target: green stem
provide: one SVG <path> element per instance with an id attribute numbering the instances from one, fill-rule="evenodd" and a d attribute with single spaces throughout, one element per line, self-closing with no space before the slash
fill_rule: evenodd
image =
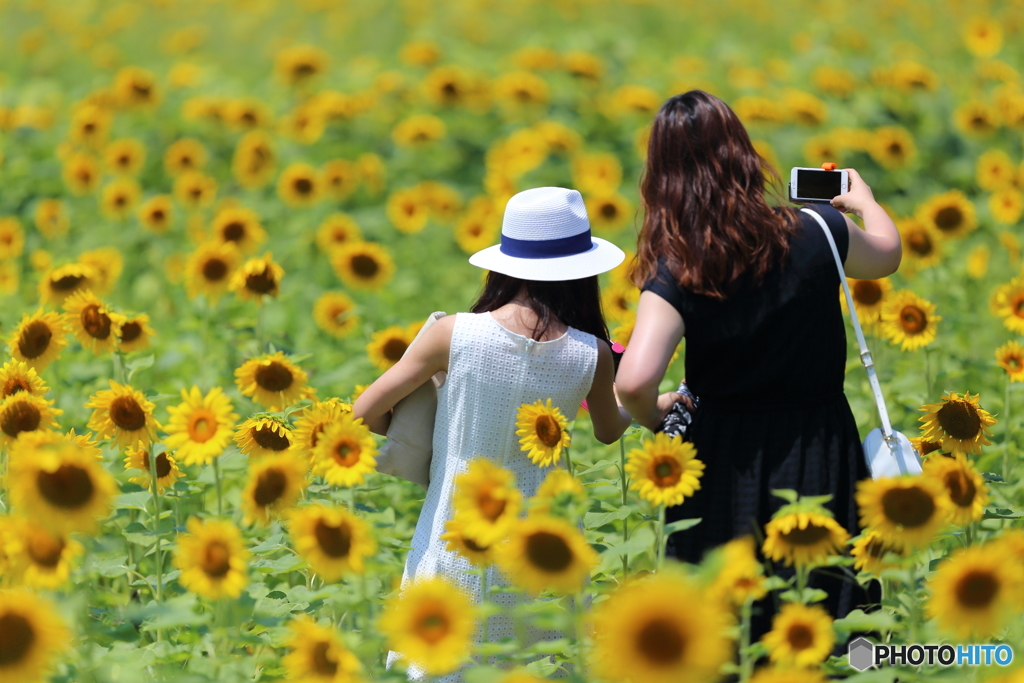
<path id="1" fill-rule="evenodd" d="M 258 347 L 257 348 L 257 353 L 263 353 L 265 346 L 266 348 L 265 331 L 263 316 L 264 307 L 261 300 L 257 305 L 256 338 Z"/>
<path id="2" fill-rule="evenodd" d="M 149 466 L 151 477 L 151 483 L 153 499 L 153 529 L 155 536 L 154 558 L 156 563 L 156 568 L 155 572 L 157 583 L 156 597 L 158 602 L 163 602 L 163 582 L 162 578 L 163 564 L 160 527 L 161 507 L 158 480 L 157 454 L 154 443 L 149 446 Z M 156 635 L 157 641 L 162 640 L 162 629 L 157 629 Z"/>
<path id="3" fill-rule="evenodd" d="M 930 353 L 930 349 L 926 348 L 924 349 L 925 367 L 925 382 L 926 396 L 927 400 L 931 400 L 932 392 L 931 370 Z"/>
<path id="4" fill-rule="evenodd" d="M 805 566 L 798 566 L 796 572 L 797 587 L 798 595 L 798 599 L 801 604 L 806 604 L 805 591 L 808 583 L 809 571 Z"/>
<path id="5" fill-rule="evenodd" d="M 1007 374 L 1006 381 L 1005 398 L 1003 416 L 1005 423 L 1005 440 L 1002 458 L 1002 474 L 1004 481 L 1009 481 L 1010 456 L 1013 434 L 1011 428 L 1011 382 Z"/>
<path id="6" fill-rule="evenodd" d="M 568 444 L 564 449 L 566 460 L 567 468 L 570 474 L 570 475 L 574 476 L 574 464 L 571 457 L 570 451 L 570 447 Z M 571 443 L 571 432 L 570 434 L 570 445 Z"/>
<path id="7" fill-rule="evenodd" d="M 916 562 L 911 561 L 909 569 L 909 587 L 908 596 L 909 600 L 908 609 L 908 618 L 910 623 L 909 638 L 909 643 L 918 643 L 919 611 L 917 596 L 917 585 Z"/>
<path id="8" fill-rule="evenodd" d="M 215 457 L 213 460 L 213 467 L 215 479 L 215 483 L 217 502 L 217 510 L 218 516 L 223 516 L 222 495 L 222 484 L 219 463 L 219 458 Z"/>
<path id="9" fill-rule="evenodd" d="M 658 538 L 657 559 L 656 571 L 660 570 L 664 561 L 666 542 L 665 525 L 666 527 L 666 506 L 663 504 L 659 506 Z"/>
<path id="10" fill-rule="evenodd" d="M 348 504 L 349 510 L 353 515 L 356 513 L 355 492 L 355 487 L 351 485 L 348 489 Z"/>
<path id="11" fill-rule="evenodd" d="M 619 438 L 620 454 L 620 461 L 619 465 L 620 481 L 621 503 L 624 507 L 627 503 L 628 479 L 627 473 L 625 468 L 626 456 L 624 438 Z M 630 536 L 629 527 L 629 518 L 622 520 L 623 528 L 623 543 L 628 542 Z M 623 572 L 623 581 L 628 577 L 628 553 L 624 553 L 621 557 Z"/>
<path id="12" fill-rule="evenodd" d="M 750 653 L 752 606 L 752 599 L 748 597 L 745 601 L 741 609 L 741 633 L 740 656 L 740 683 L 747 683 L 752 675 L 754 666 L 754 661 Z"/>
<path id="13" fill-rule="evenodd" d="M 119 350 L 112 352 L 113 367 L 115 379 L 119 384 L 127 384 L 124 360 L 124 354 Z"/>
<path id="14" fill-rule="evenodd" d="M 485 645 L 488 641 L 488 625 L 489 617 L 488 613 L 489 593 L 489 586 L 488 569 L 486 565 L 482 565 L 478 570 L 480 580 L 481 592 L 480 603 L 484 616 L 481 622 L 481 638 L 480 643 Z"/>
<path id="15" fill-rule="evenodd" d="M 578 680 L 586 680 L 585 652 L 583 640 L 585 632 L 584 613 L 584 591 L 580 590 L 573 598 L 574 604 L 574 620 L 576 643 L 576 665 L 577 669 L 575 677 Z"/>

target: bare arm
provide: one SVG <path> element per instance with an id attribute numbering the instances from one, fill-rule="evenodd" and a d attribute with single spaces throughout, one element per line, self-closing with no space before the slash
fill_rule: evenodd
<path id="1" fill-rule="evenodd" d="M 885 211 L 874 199 L 871 189 L 855 169 L 847 169 L 850 181 L 850 190 L 845 194 L 835 197 L 830 204 L 844 213 L 852 213 L 863 219 L 864 229 L 860 229 L 852 220 L 846 217 L 850 237 L 848 252 L 844 264 L 847 276 L 859 279 L 878 279 L 892 274 L 898 269 L 902 255 L 900 236 L 895 224 Z"/>
<path id="2" fill-rule="evenodd" d="M 614 361 L 610 347 L 605 342 L 598 340 L 598 361 L 591 389 L 587 397 L 587 406 L 591 416 L 595 438 L 602 443 L 611 444 L 620 438 L 632 421 L 630 415 L 619 405 L 613 386 L 615 378 Z"/>
<path id="3" fill-rule="evenodd" d="M 677 310 L 663 298 L 649 290 L 640 295 L 635 326 L 629 345 L 620 362 L 616 380 L 616 388 L 622 404 L 638 423 L 654 431 L 680 396 L 674 392 L 659 395 L 658 388 L 665 375 L 673 354 L 685 331 L 683 320 Z"/>
<path id="4" fill-rule="evenodd" d="M 355 417 L 362 418 L 371 431 L 378 434 L 386 434 L 391 420 L 392 410 L 396 403 L 407 396 L 439 371 L 447 371 L 453 329 L 456 316 L 452 315 L 440 319 L 429 328 L 417 342 L 408 349 L 402 358 L 364 391 L 352 406 Z"/>

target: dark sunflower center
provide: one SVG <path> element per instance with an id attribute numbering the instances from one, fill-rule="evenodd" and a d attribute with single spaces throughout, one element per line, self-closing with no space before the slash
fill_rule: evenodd
<path id="1" fill-rule="evenodd" d="M 22 615 L 9 612 L 0 616 L 0 668 L 16 667 L 23 663 L 29 656 L 36 639 L 36 634 L 31 622 Z"/>
<path id="2" fill-rule="evenodd" d="M 976 487 L 972 479 L 965 474 L 962 470 L 957 470 L 947 473 L 944 480 L 951 499 L 959 508 L 969 508 L 973 503 L 977 492 Z"/>
<path id="3" fill-rule="evenodd" d="M 359 444 L 348 440 L 344 440 L 337 443 L 334 448 L 333 457 L 334 461 L 339 465 L 345 467 L 351 467 L 357 464 L 360 460 L 361 450 Z"/>
<path id="4" fill-rule="evenodd" d="M 918 307 L 913 305 L 907 305 L 902 308 L 900 314 L 900 324 L 905 333 L 912 334 L 920 334 L 927 326 L 927 317 L 923 311 Z"/>
<path id="5" fill-rule="evenodd" d="M 286 390 L 292 386 L 294 379 L 292 372 L 284 365 L 276 361 L 272 361 L 269 364 L 261 365 L 255 370 L 255 379 L 257 383 L 262 389 L 272 392 L 281 392 Z"/>
<path id="6" fill-rule="evenodd" d="M 805 624 L 794 624 L 787 630 L 787 640 L 792 649 L 797 650 L 803 650 L 811 646 L 814 642 L 814 635 L 811 629 Z"/>
<path id="7" fill-rule="evenodd" d="M 805 529 L 795 528 L 782 534 L 781 537 L 785 543 L 794 546 L 814 546 L 830 538 L 831 532 L 827 527 L 819 525 L 810 522 Z"/>
<path id="8" fill-rule="evenodd" d="M 551 415 L 543 414 L 536 418 L 535 425 L 535 431 L 537 439 L 548 448 L 553 448 L 561 442 L 562 434 L 561 429 L 556 420 Z"/>
<path id="9" fill-rule="evenodd" d="M 562 536 L 548 532 L 541 531 L 531 534 L 528 538 L 526 544 L 526 556 L 533 567 L 547 573 L 556 574 L 566 570 L 573 562 L 573 552 Z"/>
<path id="10" fill-rule="evenodd" d="M 387 340 L 382 349 L 382 353 L 385 358 L 392 363 L 396 363 L 401 359 L 408 347 L 408 343 L 405 340 L 397 338 L 392 338 Z"/>
<path id="11" fill-rule="evenodd" d="M 871 306 L 877 304 L 882 298 L 882 289 L 876 282 L 868 280 L 859 280 L 853 287 L 854 300 L 862 305 Z"/>
<path id="12" fill-rule="evenodd" d="M 481 553 L 486 552 L 490 546 L 485 546 L 478 543 L 472 539 L 467 537 L 463 536 L 462 540 L 467 549 L 472 552 Z"/>
<path id="13" fill-rule="evenodd" d="M 314 535 L 322 552 L 330 558 L 347 558 L 351 550 L 352 538 L 351 530 L 348 524 L 343 523 L 338 526 L 333 526 L 326 523 L 322 519 L 317 521 L 314 531 Z"/>
<path id="14" fill-rule="evenodd" d="M 928 234 L 922 231 L 918 231 L 911 234 L 908 241 L 911 249 L 918 257 L 925 257 L 931 254 L 934 250 L 934 246 L 933 242 Z"/>
<path id="15" fill-rule="evenodd" d="M 53 472 L 40 471 L 37 475 L 36 483 L 40 493 L 47 502 L 56 507 L 68 510 L 73 510 L 83 506 L 93 497 L 94 485 L 88 472 L 74 465 L 62 465 Z"/>
<path id="16" fill-rule="evenodd" d="M 111 320 L 109 316 L 101 310 L 101 307 L 95 304 L 90 304 L 83 309 L 80 315 L 80 319 L 83 329 L 92 337 L 99 340 L 104 340 L 110 337 L 111 329 Z"/>
<path id="17" fill-rule="evenodd" d="M 146 424 L 146 414 L 134 397 L 130 396 L 120 396 L 111 402 L 109 411 L 112 422 L 120 429 L 127 431 L 137 431 L 143 429 Z"/>
<path id="18" fill-rule="evenodd" d="M 885 492 L 882 497 L 882 507 L 886 518 L 895 524 L 912 529 L 925 525 L 931 521 L 936 511 L 935 502 L 930 494 L 917 486 L 893 488 Z"/>
<path id="19" fill-rule="evenodd" d="M 671 487 L 677 484 L 681 478 L 682 474 L 682 469 L 678 461 L 674 458 L 664 455 L 652 459 L 648 467 L 648 475 L 654 484 L 660 488 L 666 488 Z"/>
<path id="20" fill-rule="evenodd" d="M 216 579 L 220 579 L 227 575 L 230 570 L 230 550 L 225 544 L 219 541 L 212 541 L 206 545 L 203 554 L 201 565 L 203 571 L 209 576 Z"/>
<path id="21" fill-rule="evenodd" d="M 31 403 L 23 400 L 12 403 L 0 415 L 0 431 L 12 438 L 16 438 L 20 433 L 33 431 L 37 430 L 42 420 L 42 414 L 38 407 Z"/>
<path id="22" fill-rule="evenodd" d="M 337 661 L 330 658 L 330 643 L 323 641 L 315 644 L 310 653 L 310 661 L 315 672 L 320 675 L 331 678 L 335 675 L 338 667 Z"/>
<path id="23" fill-rule="evenodd" d="M 211 258 L 203 262 L 202 271 L 203 278 L 211 282 L 217 282 L 224 279 L 228 273 L 228 265 L 222 260 L 218 258 Z"/>
<path id="24" fill-rule="evenodd" d="M 600 208 L 600 213 L 603 218 L 610 220 L 616 218 L 618 215 L 618 209 L 615 204 L 609 203 L 604 203 Z"/>
<path id="25" fill-rule="evenodd" d="M 896 549 L 886 544 L 880 538 L 873 538 L 865 545 L 865 553 L 872 558 L 879 559 L 883 557 L 890 552 L 897 552 Z"/>
<path id="26" fill-rule="evenodd" d="M 380 266 L 376 259 L 369 255 L 361 254 L 354 256 L 351 260 L 351 267 L 354 273 L 359 277 L 365 279 L 370 279 L 376 276 L 380 269 Z"/>
<path id="27" fill-rule="evenodd" d="M 492 495 L 492 492 L 488 486 L 478 494 L 477 501 L 477 505 L 480 512 L 485 518 L 492 522 L 496 521 L 504 512 L 506 505 L 506 500 L 503 498 L 498 498 Z"/>
<path id="28" fill-rule="evenodd" d="M 1020 369 L 1024 363 L 1020 356 L 1009 356 L 1005 361 L 1006 365 L 1012 370 L 1016 371 Z"/>
<path id="29" fill-rule="evenodd" d="M 130 343 L 140 338 L 143 330 L 142 325 L 135 321 L 129 321 L 122 326 L 121 333 L 121 341 L 124 343 Z"/>
<path id="30" fill-rule="evenodd" d="M 315 65 L 307 62 L 296 64 L 293 68 L 293 76 L 300 79 L 309 77 L 317 73 L 317 69 Z"/>
<path id="31" fill-rule="evenodd" d="M 274 430 L 273 426 L 267 425 L 262 425 L 250 430 L 250 435 L 259 446 L 265 449 L 275 451 L 281 451 L 286 449 L 290 446 L 290 442 L 288 438 Z"/>
<path id="32" fill-rule="evenodd" d="M 265 507 L 272 504 L 281 498 L 287 487 L 287 478 L 285 474 L 278 469 L 269 469 L 261 474 L 257 482 L 253 495 L 253 499 L 258 506 Z"/>
<path id="33" fill-rule="evenodd" d="M 246 276 L 245 285 L 246 289 L 257 294 L 267 294 L 275 290 L 277 283 L 273 273 L 270 268 L 265 267 L 260 273 L 253 273 Z"/>
<path id="34" fill-rule="evenodd" d="M 150 215 L 151 219 L 155 222 L 163 222 L 166 217 L 165 211 L 161 209 L 153 209 Z"/>
<path id="35" fill-rule="evenodd" d="M 6 381 L 0 393 L 0 399 L 7 397 L 20 392 L 31 392 L 31 386 L 28 381 L 20 377 L 13 377 Z"/>
<path id="36" fill-rule="evenodd" d="M 50 285 L 52 290 L 59 292 L 70 292 L 75 290 L 83 283 L 86 278 L 80 275 L 66 275 L 51 281 Z"/>
<path id="37" fill-rule="evenodd" d="M 160 453 L 156 458 L 156 467 L 158 480 L 168 476 L 172 472 L 171 461 L 166 453 Z M 145 462 L 147 471 L 149 470 L 149 459 L 148 454 L 144 461 Z"/>
<path id="38" fill-rule="evenodd" d="M 296 178 L 293 183 L 293 187 L 298 194 L 305 195 L 310 194 L 313 190 L 314 185 L 311 179 L 307 178 Z"/>
<path id="39" fill-rule="evenodd" d="M 443 639 L 448 633 L 450 629 L 449 620 L 443 613 L 437 612 L 431 612 L 422 616 L 419 620 L 416 626 L 416 634 L 423 640 L 430 644 L 434 644 Z"/>
<path id="40" fill-rule="evenodd" d="M 951 437 L 963 441 L 978 438 L 982 427 L 981 418 L 974 405 L 966 401 L 947 401 L 937 412 L 937 419 L 941 428 Z"/>
<path id="41" fill-rule="evenodd" d="M 232 221 L 223 226 L 221 233 L 224 240 L 234 242 L 240 242 L 246 235 L 246 227 L 244 223 L 240 221 Z"/>
<path id="42" fill-rule="evenodd" d="M 49 569 L 53 569 L 59 564 L 65 545 L 63 540 L 43 531 L 34 535 L 28 544 L 28 551 L 30 556 L 35 564 Z"/>
<path id="43" fill-rule="evenodd" d="M 677 625 L 668 619 L 662 618 L 654 618 L 649 621 L 636 633 L 635 646 L 640 655 L 650 664 L 660 667 L 669 667 L 679 662 L 685 655 L 688 643 L 685 634 L 681 632 Z"/>
<path id="44" fill-rule="evenodd" d="M 1000 591 L 1000 583 L 997 577 L 989 572 L 981 570 L 975 570 L 967 573 L 957 582 L 955 589 L 955 595 L 959 605 L 975 609 L 983 609 L 989 607 Z"/>
<path id="45" fill-rule="evenodd" d="M 904 149 L 901 143 L 897 141 L 894 141 L 889 144 L 888 149 L 889 153 L 894 156 L 901 156 L 904 150 Z"/>
<path id="46" fill-rule="evenodd" d="M 27 359 L 35 359 L 42 355 L 48 348 L 53 335 L 53 332 L 49 325 L 40 320 L 35 320 L 26 325 L 18 339 L 18 351 Z"/>
<path id="47" fill-rule="evenodd" d="M 964 220 L 963 212 L 957 207 L 953 206 L 948 206 L 940 209 L 936 214 L 934 220 L 937 228 L 943 232 L 947 232 L 955 230 L 961 226 Z"/>

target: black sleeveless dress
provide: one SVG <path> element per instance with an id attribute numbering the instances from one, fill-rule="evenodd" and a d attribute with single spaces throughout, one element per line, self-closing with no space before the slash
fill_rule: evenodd
<path id="1" fill-rule="evenodd" d="M 748 533 L 763 541 L 763 527 L 784 501 L 771 493 L 771 489 L 794 489 L 803 495 L 833 495 L 828 506 L 838 523 L 855 536 L 858 532 L 858 516 L 854 497 L 856 481 L 868 477 L 858 430 L 843 390 L 847 350 L 845 326 L 838 293 L 839 277 L 832 252 L 818 222 L 801 212 L 801 224 L 791 240 L 788 257 L 756 286 L 748 279 L 725 301 L 686 291 L 663 269 L 643 287 L 675 306 L 685 323 L 685 361 L 687 385 L 701 401 L 687 435 L 706 467 L 699 491 L 681 505 L 667 509 L 667 521 L 701 517 L 699 525 L 671 536 L 668 552 L 684 562 L 698 563 L 707 550 Z M 813 572 L 811 584 L 830 593 L 826 605 L 836 618 L 872 601 L 851 577 L 839 577 L 837 568 Z M 842 258 L 846 258 L 849 236 L 843 215 L 829 205 L 812 207 L 826 219 Z M 764 600 L 753 623 L 755 635 L 769 630 L 773 601 Z M 777 573 L 790 574 L 780 566 Z"/>

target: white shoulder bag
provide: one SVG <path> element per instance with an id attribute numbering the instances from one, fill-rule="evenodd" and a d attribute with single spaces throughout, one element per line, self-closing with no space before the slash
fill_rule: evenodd
<path id="1" fill-rule="evenodd" d="M 851 319 L 860 350 L 859 357 L 866 370 L 869 382 L 879 415 L 881 427 L 873 429 L 862 442 L 867 466 L 873 479 L 906 475 L 917 475 L 923 471 L 916 451 L 906 436 L 892 428 L 872 359 L 858 317 L 841 258 L 831 232 L 821 215 L 805 207 L 802 211 L 813 217 L 824 231 L 836 263 Z"/>

